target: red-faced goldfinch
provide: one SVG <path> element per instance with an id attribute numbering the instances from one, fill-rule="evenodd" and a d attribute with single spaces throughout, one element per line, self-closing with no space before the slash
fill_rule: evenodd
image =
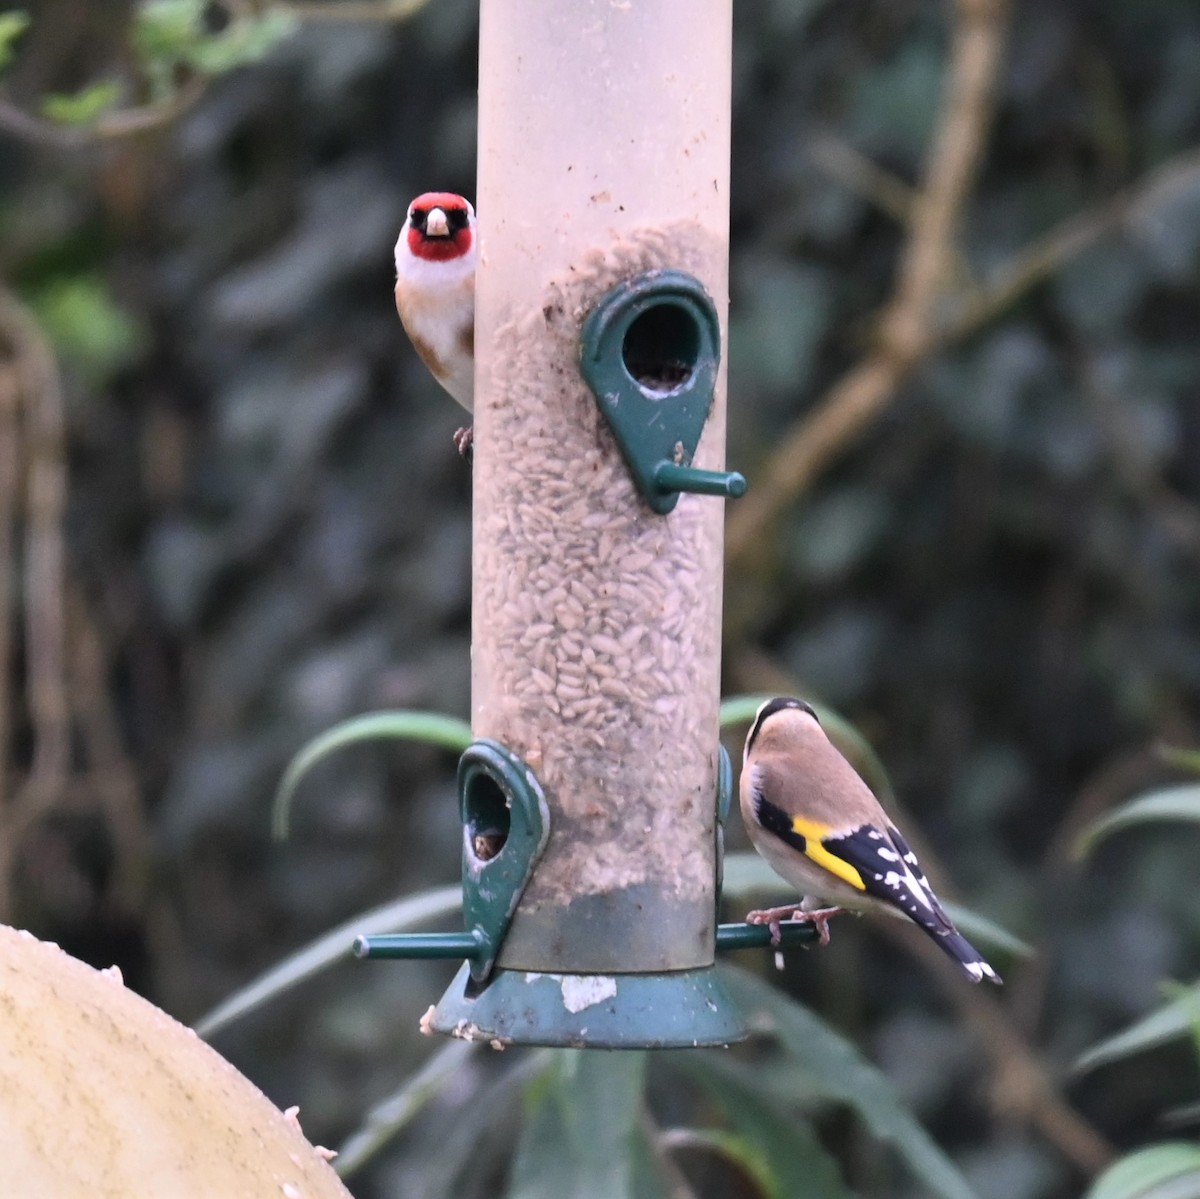
<path id="1" fill-rule="evenodd" d="M 413 199 L 395 248 L 396 273 L 395 298 L 400 319 L 416 351 L 442 387 L 469 412 L 473 407 L 474 377 L 474 285 L 476 258 L 476 227 L 473 206 L 464 198 L 453 193 L 427 192 Z M 471 441 L 470 427 L 456 432 L 455 443 L 464 454 Z"/>
<path id="2" fill-rule="evenodd" d="M 777 944 L 781 919 L 807 920 L 817 925 L 822 945 L 829 941 L 828 920 L 844 909 L 885 912 L 910 918 L 976 982 L 986 978 L 999 985 L 1001 979 L 952 924 L 933 892 L 914 854 L 861 777 L 828 739 L 810 705 L 794 698 L 776 698 L 760 706 L 746 740 L 740 787 L 741 812 L 752 842 L 773 869 L 805 896 L 837 905 L 812 911 L 795 905 L 748 913 L 746 922 L 770 925 Z"/>

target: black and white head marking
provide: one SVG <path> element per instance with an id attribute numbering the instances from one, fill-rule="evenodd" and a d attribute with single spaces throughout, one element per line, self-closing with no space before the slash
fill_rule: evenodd
<path id="1" fill-rule="evenodd" d="M 775 714 L 789 709 L 806 713 L 819 723 L 815 710 L 805 701 L 792 697 L 777 697 L 763 703 L 757 710 L 746 740 L 743 759 L 745 761 L 765 721 Z"/>

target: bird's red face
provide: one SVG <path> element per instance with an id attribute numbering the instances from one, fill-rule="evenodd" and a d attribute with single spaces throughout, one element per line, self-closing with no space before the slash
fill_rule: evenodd
<path id="1" fill-rule="evenodd" d="M 431 262 L 449 261 L 463 256 L 472 248 L 474 233 L 473 211 L 467 199 L 453 193 L 429 192 L 417 197 L 410 205 L 407 224 L 407 245 L 414 257 Z"/>

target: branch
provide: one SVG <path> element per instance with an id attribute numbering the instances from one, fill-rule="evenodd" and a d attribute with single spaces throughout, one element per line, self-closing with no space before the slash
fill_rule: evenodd
<path id="1" fill-rule="evenodd" d="M 113 111 L 84 126 L 65 125 L 28 111 L 13 101 L 6 92 L 0 89 L 0 129 L 28 143 L 57 150 L 74 151 L 106 141 L 123 139 L 166 127 L 174 122 L 196 104 L 216 76 L 195 74 L 166 99 Z M 281 0 L 251 4 L 228 0 L 226 7 L 235 11 L 251 7 L 285 13 L 301 21 L 318 22 L 400 22 L 413 16 L 425 7 L 430 0 L 317 0 L 309 4 L 299 0 Z"/>
<path id="2" fill-rule="evenodd" d="M 194 106 L 206 91 L 210 77 L 197 75 L 191 78 L 168 98 L 151 103 L 117 110 L 100 116 L 91 124 L 84 126 L 65 125 L 31 113 L 15 104 L 7 94 L 0 90 L 0 128 L 29 143 L 58 150 L 73 151 L 150 132 L 170 125 Z"/>
<path id="3" fill-rule="evenodd" d="M 769 459 L 753 490 L 732 510 L 727 531 L 727 557 L 737 563 L 763 542 L 762 532 L 811 481 L 818 471 L 884 408 L 901 380 L 932 347 L 937 303 L 956 253 L 957 228 L 985 144 L 993 87 L 1000 60 L 1008 8 L 1007 0 L 956 0 L 947 96 L 933 141 L 924 185 L 912 201 L 911 222 L 894 296 L 883 315 L 879 348 L 838 383 L 815 411 L 796 425 Z"/>
<path id="4" fill-rule="evenodd" d="M 977 1041 L 992 1065 L 991 1097 L 998 1114 L 1034 1126 L 1066 1158 L 1089 1177 L 1099 1173 L 1114 1157 L 1113 1147 L 1062 1098 L 1050 1076 L 1015 1025 L 1007 1012 L 990 993 L 964 982 L 961 973 L 929 939 L 910 935 L 910 931 L 889 920 L 878 920 L 872 926 L 901 949 L 922 958 L 939 988 L 975 1033 Z"/>
<path id="5" fill-rule="evenodd" d="M 16 528 L 19 515 L 20 492 L 19 417 L 20 391 L 18 373 L 13 364 L 7 363 L 0 370 L 0 576 L 6 580 L 0 587 L 0 805 L 9 794 L 9 756 L 12 738 L 12 717 L 10 695 L 14 590 L 6 581 L 15 571 Z"/>
<path id="6" fill-rule="evenodd" d="M 864 196 L 901 225 L 907 225 L 911 219 L 914 202 L 914 191 L 902 179 L 877 164 L 850 144 L 829 133 L 820 133 L 812 138 L 808 145 L 808 155 L 814 164 L 847 190 Z"/>
<path id="7" fill-rule="evenodd" d="M 24 607 L 28 704 L 34 737 L 33 775 L 39 787 L 61 785 L 69 766 L 69 715 L 65 667 L 64 558 L 63 525 L 66 501 L 65 437 L 62 393 L 56 360 L 39 324 L 14 295 L 0 287 L 0 337 L 7 345 L 19 387 L 26 474 L 25 484 Z"/>
<path id="8" fill-rule="evenodd" d="M 1017 254 L 997 272 L 993 282 L 978 295 L 970 299 L 961 315 L 946 327 L 932 348 L 937 348 L 973 333 L 1102 238 L 1127 223 L 1147 219 L 1178 192 L 1194 190 L 1200 180 L 1200 151 L 1190 150 L 1171 159 L 1150 173 L 1139 183 L 1093 209 L 1066 219 L 1054 229 Z"/>
<path id="9" fill-rule="evenodd" d="M 398 22 L 412 16 L 427 5 L 428 0 L 349 0 L 345 2 L 317 0 L 311 3 L 285 1 L 271 5 L 303 21 L 385 22 Z"/>
<path id="10" fill-rule="evenodd" d="M 123 747 L 119 717 L 107 675 L 112 656 L 102 636 L 100 625 L 88 609 L 81 589 L 77 584 L 69 589 L 67 604 L 71 629 L 71 689 L 80 743 L 89 768 L 87 794 L 91 811 L 98 805 L 103 809 L 115 848 L 115 890 L 130 910 L 140 910 L 147 882 L 150 838 L 141 801 L 140 786 L 136 768 Z"/>

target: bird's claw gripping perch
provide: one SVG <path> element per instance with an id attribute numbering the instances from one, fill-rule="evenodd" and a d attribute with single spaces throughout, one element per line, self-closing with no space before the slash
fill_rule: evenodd
<path id="1" fill-rule="evenodd" d="M 834 916 L 842 913 L 844 909 L 836 906 L 808 911 L 794 905 L 788 905 L 781 907 L 752 911 L 746 915 L 745 922 L 749 924 L 766 924 L 770 931 L 772 946 L 779 946 L 782 938 L 780 923 L 785 920 L 801 923 L 811 923 L 817 928 L 819 943 L 822 947 L 830 942 L 828 923 Z"/>

